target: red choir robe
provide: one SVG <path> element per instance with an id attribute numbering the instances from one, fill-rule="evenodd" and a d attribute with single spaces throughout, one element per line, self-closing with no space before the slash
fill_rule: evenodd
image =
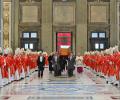
<path id="1" fill-rule="evenodd" d="M 118 53 L 114 56 L 116 56 L 116 61 L 115 59 L 116 67 L 116 79 L 119 80 L 120 80 L 120 53 Z"/>
<path id="2" fill-rule="evenodd" d="M 27 71 L 27 69 L 29 65 L 28 62 L 28 56 L 26 55 L 24 55 L 24 69 L 26 73 Z"/>
<path id="3" fill-rule="evenodd" d="M 97 72 L 102 72 L 102 71 L 104 64 L 104 56 L 98 55 L 97 61 L 98 65 L 97 68 Z"/>
<path id="4" fill-rule="evenodd" d="M 26 61 L 27 60 L 25 56 L 26 55 L 22 55 L 20 56 L 21 60 L 21 66 L 24 70 L 25 74 L 27 72 L 27 68 Z"/>
<path id="5" fill-rule="evenodd" d="M 48 65 L 48 55 L 45 55 L 45 65 Z"/>
<path id="6" fill-rule="evenodd" d="M 22 65 L 20 55 L 16 55 L 14 56 L 15 66 L 15 71 L 18 70 L 19 76 L 22 71 Z"/>
<path id="7" fill-rule="evenodd" d="M 35 67 L 35 63 L 34 56 L 30 54 L 29 57 L 29 63 L 30 69 L 34 69 Z"/>
<path id="8" fill-rule="evenodd" d="M 103 57 L 104 63 L 103 62 L 102 72 L 105 76 L 109 74 L 108 73 L 110 65 L 110 61 L 108 57 L 108 55 L 107 55 Z"/>
<path id="9" fill-rule="evenodd" d="M 6 64 L 7 68 L 10 68 L 10 76 L 15 75 L 15 71 L 14 62 L 13 56 L 9 55 L 6 57 Z"/>
<path id="10" fill-rule="evenodd" d="M 4 56 L 0 56 L 0 62 L 1 70 L 2 78 L 8 78 L 8 70 L 6 65 L 6 61 Z"/>

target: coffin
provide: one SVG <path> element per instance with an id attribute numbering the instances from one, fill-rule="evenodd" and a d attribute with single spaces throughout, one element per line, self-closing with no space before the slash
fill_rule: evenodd
<path id="1" fill-rule="evenodd" d="M 60 48 L 59 52 L 60 56 L 66 56 L 70 55 L 70 49 L 68 48 Z"/>

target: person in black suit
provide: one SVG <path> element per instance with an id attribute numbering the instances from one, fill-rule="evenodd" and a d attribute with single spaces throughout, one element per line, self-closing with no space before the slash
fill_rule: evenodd
<path id="1" fill-rule="evenodd" d="M 45 58 L 42 54 L 41 52 L 40 55 L 39 55 L 37 60 L 38 70 L 38 77 L 42 76 L 41 77 L 42 79 L 43 75 L 43 74 L 45 62 Z"/>
<path id="2" fill-rule="evenodd" d="M 53 54 L 53 53 L 51 53 L 48 58 L 49 66 L 49 70 L 51 74 L 53 70 L 52 64 Z"/>
<path id="3" fill-rule="evenodd" d="M 65 56 L 60 56 L 59 59 L 60 59 L 59 64 L 60 62 L 61 72 L 65 71 L 65 67 L 67 64 L 67 62 Z"/>
<path id="4" fill-rule="evenodd" d="M 56 52 L 53 56 L 52 61 L 54 72 L 54 76 L 60 76 L 61 75 L 61 71 L 60 64 L 59 54 Z"/>
<path id="5" fill-rule="evenodd" d="M 70 55 L 68 58 L 68 64 L 67 68 L 68 72 L 68 76 L 71 77 L 73 76 L 73 71 L 75 70 L 75 66 L 74 66 L 76 62 L 75 59 L 77 58 L 73 55 L 72 51 Z"/>

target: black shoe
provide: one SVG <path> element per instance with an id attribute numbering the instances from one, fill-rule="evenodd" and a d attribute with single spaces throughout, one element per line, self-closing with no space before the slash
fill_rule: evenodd
<path id="1" fill-rule="evenodd" d="M 108 81 L 105 82 L 108 84 Z"/>
<path id="2" fill-rule="evenodd" d="M 117 87 L 119 85 L 117 84 L 113 84 Z"/>
<path id="3" fill-rule="evenodd" d="M 113 85 L 115 83 L 112 82 L 111 84 Z"/>
<path id="4" fill-rule="evenodd" d="M 98 74 L 95 76 L 100 76 Z"/>

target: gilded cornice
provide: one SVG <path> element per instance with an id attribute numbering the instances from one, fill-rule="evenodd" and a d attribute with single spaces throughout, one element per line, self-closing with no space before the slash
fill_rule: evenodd
<path id="1" fill-rule="evenodd" d="M 3 0 L 3 2 L 12 2 L 12 0 Z"/>

